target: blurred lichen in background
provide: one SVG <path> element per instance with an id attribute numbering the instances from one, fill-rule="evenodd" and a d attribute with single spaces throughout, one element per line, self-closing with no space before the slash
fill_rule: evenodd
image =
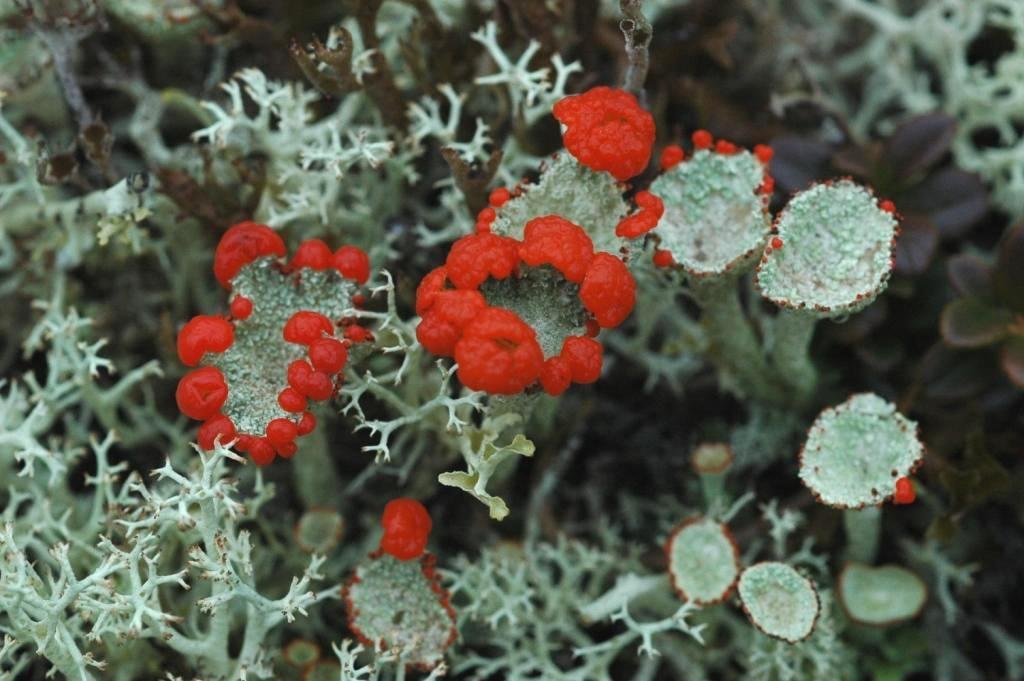
<path id="1" fill-rule="evenodd" d="M 0 0 L 0 679 L 556 679 L 953 680 L 1024 679 L 1019 555 L 1024 555 L 1024 6 L 1019 0 L 307 0 Z"/>

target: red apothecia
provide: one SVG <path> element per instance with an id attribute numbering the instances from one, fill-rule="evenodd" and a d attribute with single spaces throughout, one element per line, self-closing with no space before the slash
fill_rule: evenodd
<path id="1" fill-rule="evenodd" d="M 429 513 L 422 503 L 414 499 L 404 497 L 389 501 L 384 508 L 381 521 L 384 531 L 380 545 L 380 550 L 400 560 L 406 561 L 420 557 L 425 550 L 432 526 L 432 522 Z"/>
<path id="2" fill-rule="evenodd" d="M 180 380 L 175 396 L 180 410 L 189 417 L 203 421 L 196 437 L 201 448 L 211 449 L 218 438 L 223 445 L 235 440 L 235 450 L 246 452 L 256 464 L 267 464 L 276 456 L 289 457 L 297 451 L 296 439 L 312 431 L 317 421 L 307 410 L 310 400 L 328 400 L 337 390 L 336 382 L 348 359 L 349 330 L 357 327 L 353 323 L 341 330 L 329 317 L 313 309 L 297 309 L 277 327 L 266 327 L 267 314 L 281 314 L 268 307 L 261 312 L 248 290 L 246 296 L 236 291 L 229 302 L 230 318 L 213 315 L 197 315 L 183 326 L 177 338 L 177 352 L 184 365 L 196 368 Z M 269 268 L 256 271 L 280 275 L 282 290 L 293 289 L 306 272 L 334 271 L 339 286 L 345 278 L 359 284 L 369 277 L 369 258 L 356 246 L 343 246 L 333 253 L 325 242 L 315 238 L 301 243 L 286 266 L 281 259 L 287 254 L 282 238 L 267 226 L 245 221 L 226 230 L 215 251 L 213 272 L 221 285 L 230 290 L 239 274 L 250 264 L 265 258 Z M 283 411 L 251 432 L 242 432 L 225 411 L 231 397 L 232 383 L 231 370 L 238 366 L 238 358 L 222 361 L 235 345 L 240 333 L 264 333 L 266 328 L 277 328 L 277 339 L 260 337 L 260 343 L 277 342 L 302 346 L 304 357 L 278 369 L 286 377 L 279 392 L 267 396 Z M 239 376 L 236 389 L 252 391 L 251 380 Z M 265 370 L 270 375 L 276 370 L 268 366 Z M 360 335 L 362 340 L 369 338 L 368 332 Z M 354 307 L 355 293 L 349 299 Z M 338 312 L 346 307 L 339 303 Z M 246 427 L 253 430 L 251 420 Z"/>
<path id="3" fill-rule="evenodd" d="M 596 171 L 607 171 L 620 182 L 644 172 L 650 159 L 655 137 L 655 124 L 652 115 L 642 108 L 631 93 L 621 90 L 599 85 L 582 94 L 565 97 L 555 104 L 552 111 L 556 119 L 568 127 L 563 137 L 566 149 L 582 164 Z"/>

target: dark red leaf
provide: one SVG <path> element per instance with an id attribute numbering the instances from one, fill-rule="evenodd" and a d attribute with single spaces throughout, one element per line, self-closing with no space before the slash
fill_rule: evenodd
<path id="1" fill-rule="evenodd" d="M 902 274 L 919 274 L 927 269 L 935 253 L 938 242 L 938 232 L 927 218 L 918 214 L 904 215 L 900 223 L 900 233 L 897 239 L 895 253 L 895 272 Z"/>
<path id="2" fill-rule="evenodd" d="M 871 176 L 877 163 L 876 155 L 872 153 L 875 149 L 870 151 L 858 146 L 851 146 L 840 150 L 832 156 L 831 161 L 833 167 L 842 173 L 862 178 L 867 178 Z"/>
<path id="3" fill-rule="evenodd" d="M 976 175 L 965 172 L 957 168 L 947 168 L 929 175 L 918 184 L 904 192 L 900 197 L 900 207 L 906 210 L 913 210 L 928 214 L 943 238 L 960 238 L 987 213 L 988 207 L 987 193 L 981 179 Z"/>
<path id="4" fill-rule="evenodd" d="M 978 394 L 998 379 L 999 371 L 990 352 L 955 351 L 937 344 L 927 352 L 921 364 L 922 376 L 926 396 L 932 399 L 954 401 L 966 399 Z"/>
<path id="5" fill-rule="evenodd" d="M 812 182 L 829 176 L 829 161 L 833 150 L 826 144 L 810 139 L 793 136 L 784 136 L 772 140 L 771 144 L 774 154 L 771 161 L 769 170 L 778 188 L 785 192 L 792 192 L 807 188 Z"/>
<path id="6" fill-rule="evenodd" d="M 926 170 L 942 157 L 948 150 L 956 130 L 956 120 L 940 111 L 914 117 L 901 124 L 886 141 L 884 153 L 885 159 L 897 177 L 906 180 Z"/>
<path id="7" fill-rule="evenodd" d="M 987 297 L 992 295 L 992 266 L 979 256 L 971 254 L 958 254 L 950 258 L 947 262 L 947 272 L 953 288 L 960 296 L 976 296 Z"/>

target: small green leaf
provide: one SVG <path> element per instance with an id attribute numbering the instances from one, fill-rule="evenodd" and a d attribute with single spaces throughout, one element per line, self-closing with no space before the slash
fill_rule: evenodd
<path id="1" fill-rule="evenodd" d="M 992 267 L 980 257 L 972 254 L 960 254 L 952 257 L 947 261 L 947 273 L 954 290 L 962 296 L 977 296 L 984 297 L 992 295 Z"/>
<path id="2" fill-rule="evenodd" d="M 488 492 L 486 488 L 491 478 L 503 462 L 515 456 L 531 457 L 535 450 L 534 444 L 521 433 L 517 433 L 507 445 L 494 445 L 504 429 L 503 425 L 512 421 L 513 416 L 517 419 L 518 415 L 508 415 L 492 420 L 486 420 L 480 429 L 467 428 L 460 440 L 460 448 L 468 470 L 444 472 L 438 475 L 438 481 L 444 485 L 461 489 L 470 494 L 488 506 L 490 517 L 500 521 L 508 515 L 509 509 L 504 500 Z"/>
<path id="3" fill-rule="evenodd" d="M 992 305 L 976 297 L 965 297 L 953 301 L 944 308 L 940 321 L 941 334 L 946 343 L 953 347 L 968 348 L 982 347 L 999 341 L 1009 333 L 1009 325 L 1014 319 L 1009 311 Z"/>

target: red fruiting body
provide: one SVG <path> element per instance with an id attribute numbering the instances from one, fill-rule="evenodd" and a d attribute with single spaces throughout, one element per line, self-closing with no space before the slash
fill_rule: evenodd
<path id="1" fill-rule="evenodd" d="M 297 425 L 297 431 L 300 436 L 303 436 L 308 434 L 314 430 L 316 426 L 316 418 L 311 412 L 304 412 Z"/>
<path id="2" fill-rule="evenodd" d="M 504 279 L 510 275 L 519 263 L 518 242 L 513 239 L 486 233 L 478 233 L 458 239 L 452 246 L 446 261 L 447 276 L 456 288 L 473 289 L 478 287 L 488 278 Z"/>
<path id="3" fill-rule="evenodd" d="M 591 313 L 601 327 L 608 328 L 618 326 L 632 311 L 635 301 L 636 282 L 621 260 L 607 253 L 602 252 L 595 255 L 579 292 L 580 298 L 584 305 Z"/>
<path id="4" fill-rule="evenodd" d="M 341 247 L 333 255 L 333 266 L 345 277 L 353 280 L 360 284 L 364 283 L 368 280 L 370 271 L 370 264 L 368 256 L 362 249 L 351 245 Z"/>
<path id="5" fill-rule="evenodd" d="M 595 319 L 587 319 L 585 326 L 585 332 L 587 336 L 591 337 L 595 337 L 599 335 L 600 331 L 600 326 Z"/>
<path id="6" fill-rule="evenodd" d="M 639 191 L 634 198 L 640 208 L 638 212 L 623 218 L 616 227 L 616 235 L 625 238 L 636 238 L 656 227 L 664 212 L 664 205 L 660 198 L 647 191 Z"/>
<path id="7" fill-rule="evenodd" d="M 738 150 L 735 144 L 726 140 L 718 140 L 715 145 L 715 151 L 720 154 L 727 155 L 735 154 Z"/>
<path id="8" fill-rule="evenodd" d="M 895 207 L 894 203 L 890 200 L 883 200 L 879 206 L 882 210 L 888 213 L 895 213 Z"/>
<path id="9" fill-rule="evenodd" d="M 253 304 L 251 300 L 244 296 L 238 295 L 230 302 L 230 312 L 232 317 L 240 321 L 248 318 L 251 314 L 253 310 Z"/>
<path id="10" fill-rule="evenodd" d="M 773 236 L 770 242 L 771 248 L 775 250 L 779 250 L 783 248 L 784 243 L 782 239 L 777 236 Z"/>
<path id="11" fill-rule="evenodd" d="M 550 215 L 532 219 L 525 225 L 523 243 L 519 248 L 519 255 L 526 264 L 533 266 L 550 265 L 560 271 L 567 280 L 577 284 L 582 282 L 593 255 L 593 244 L 590 238 L 582 228 L 559 216 Z"/>
<path id="12" fill-rule="evenodd" d="M 533 329 L 514 313 L 505 309 L 489 307 L 480 312 L 465 329 L 455 348 L 455 359 L 458 364 L 458 374 L 463 384 L 470 389 L 484 391 L 494 394 L 516 394 L 536 380 L 544 358 Z"/>
<path id="13" fill-rule="evenodd" d="M 560 355 L 567 363 L 571 371 L 573 381 L 582 384 L 593 383 L 599 379 L 603 361 L 603 349 L 600 343 L 591 338 L 583 336 L 570 336 L 565 339 Z"/>
<path id="14" fill-rule="evenodd" d="M 177 338 L 177 350 L 179 358 L 185 365 L 191 367 L 196 366 L 206 352 L 220 353 L 226 351 L 234 342 L 234 328 L 232 324 L 222 317 L 209 315 L 200 315 L 193 318 L 182 327 Z"/>
<path id="15" fill-rule="evenodd" d="M 701 129 L 695 131 L 692 135 L 692 139 L 695 149 L 709 149 L 713 144 L 713 137 L 709 131 Z"/>
<path id="16" fill-rule="evenodd" d="M 436 294 L 434 305 L 417 328 L 417 338 L 428 351 L 441 356 L 450 356 L 454 354 L 455 345 L 461 335 L 462 329 L 481 311 L 486 307 L 486 302 L 482 294 L 474 290 L 446 290 Z"/>
<path id="17" fill-rule="evenodd" d="M 476 219 L 478 223 L 481 222 L 489 223 L 493 222 L 496 218 L 496 211 L 491 207 L 484 207 L 478 214 Z"/>
<path id="18" fill-rule="evenodd" d="M 342 370 L 347 362 L 348 352 L 344 344 L 334 338 L 320 338 L 310 344 L 308 352 L 310 360 L 315 369 L 330 374 L 335 374 Z"/>
<path id="19" fill-rule="evenodd" d="M 682 162 L 685 158 L 685 153 L 681 146 L 672 144 L 667 146 L 662 150 L 659 161 L 659 166 L 662 171 L 666 171 Z"/>
<path id="20" fill-rule="evenodd" d="M 897 478 L 895 485 L 894 503 L 901 505 L 910 504 L 914 502 L 916 498 L 916 493 L 912 481 L 906 477 Z"/>
<path id="21" fill-rule="evenodd" d="M 443 320 L 439 315 L 431 314 L 423 317 L 416 330 L 416 336 L 419 343 L 428 351 L 438 356 L 452 356 L 456 345 L 461 335 L 457 328 Z"/>
<path id="22" fill-rule="evenodd" d="M 427 274 L 421 281 L 417 288 L 416 295 L 416 314 L 423 316 L 431 308 L 438 292 L 443 289 L 447 280 L 447 274 L 445 266 L 441 266 L 436 268 Z"/>
<path id="23" fill-rule="evenodd" d="M 774 152 L 770 146 L 762 144 L 758 144 L 754 148 L 753 152 L 758 159 L 763 164 L 768 164 L 772 158 Z"/>
<path id="24" fill-rule="evenodd" d="M 291 269 L 310 268 L 316 270 L 324 270 L 332 267 L 333 255 L 328 245 L 320 239 L 312 239 L 303 242 L 299 245 L 289 265 Z"/>
<path id="25" fill-rule="evenodd" d="M 213 450 L 217 436 L 220 436 L 220 444 L 225 445 L 235 438 L 236 434 L 236 429 L 231 419 L 223 414 L 216 414 L 205 421 L 198 429 L 197 440 L 200 446 L 205 450 Z"/>
<path id="26" fill-rule="evenodd" d="M 180 411 L 189 417 L 198 420 L 206 420 L 219 413 L 228 396 L 228 389 L 221 371 L 213 367 L 204 367 L 189 372 L 179 381 L 176 391 L 176 400 Z"/>
<path id="27" fill-rule="evenodd" d="M 356 324 L 351 324 L 344 329 L 344 338 L 353 343 L 359 343 L 371 341 L 373 337 L 372 333 L 365 328 Z"/>
<path id="28" fill-rule="evenodd" d="M 352 296 L 352 303 L 355 308 L 361 308 L 365 306 L 366 300 L 366 296 L 362 294 L 356 294 Z"/>
<path id="29" fill-rule="evenodd" d="M 298 435 L 298 430 L 296 425 L 293 421 L 283 418 L 275 418 L 270 421 L 266 427 L 266 439 L 278 450 L 292 443 Z"/>
<path id="30" fill-rule="evenodd" d="M 280 236 L 269 227 L 251 222 L 244 222 L 235 225 L 226 231 L 217 246 L 214 258 L 214 274 L 219 283 L 225 288 L 230 288 L 230 282 L 242 267 L 260 257 L 272 255 L 284 256 L 286 251 L 284 243 Z"/>
<path id="31" fill-rule="evenodd" d="M 565 97 L 553 106 L 553 115 L 567 127 L 563 139 L 566 148 L 580 163 L 596 171 L 607 171 L 621 182 L 640 173 L 647 167 L 655 138 L 655 125 L 652 115 L 642 108 L 632 94 L 622 90 L 599 86 L 579 95 Z"/>
<path id="32" fill-rule="evenodd" d="M 772 194 L 774 190 L 775 183 L 774 178 L 768 175 L 765 175 L 762 183 L 758 190 L 761 194 L 768 195 Z"/>
<path id="33" fill-rule="evenodd" d="M 546 360 L 542 366 L 539 375 L 540 384 L 546 393 L 553 396 L 558 396 L 565 392 L 572 382 L 572 370 L 568 361 L 559 356 L 555 356 Z"/>
<path id="34" fill-rule="evenodd" d="M 421 502 L 410 498 L 399 498 L 388 502 L 383 512 L 381 521 L 384 531 L 380 546 L 380 550 L 400 560 L 406 561 L 418 558 L 424 552 L 432 526 L 430 515 Z"/>
<path id="35" fill-rule="evenodd" d="M 306 395 L 305 388 L 314 370 L 312 366 L 304 360 L 295 360 L 289 366 L 287 370 L 287 378 L 289 386 L 301 394 Z"/>
<path id="36" fill-rule="evenodd" d="M 505 204 L 511 197 L 511 194 L 507 188 L 499 187 L 492 191 L 489 196 L 489 203 L 492 207 L 499 208 Z"/>
<path id="37" fill-rule="evenodd" d="M 306 310 L 302 310 L 293 314 L 286 323 L 283 332 L 284 339 L 291 343 L 307 345 L 320 338 L 325 334 L 331 335 L 334 330 L 333 324 L 322 314 Z"/>
<path id="38" fill-rule="evenodd" d="M 301 391 L 309 398 L 315 400 L 327 400 L 334 394 L 334 385 L 331 377 L 325 373 L 318 371 L 313 371 L 308 377 Z"/>
<path id="39" fill-rule="evenodd" d="M 662 249 L 659 249 L 654 252 L 652 260 L 655 266 L 663 268 L 669 267 L 675 264 L 674 257 L 670 251 Z"/>
<path id="40" fill-rule="evenodd" d="M 295 442 L 289 442 L 275 448 L 276 453 L 283 458 L 290 459 L 297 451 L 298 447 Z"/>
<path id="41" fill-rule="evenodd" d="M 261 466 L 266 465 L 272 462 L 275 456 L 275 451 L 273 445 L 265 437 L 253 437 L 248 444 L 247 451 L 254 463 Z"/>
<path id="42" fill-rule="evenodd" d="M 278 396 L 278 404 L 286 411 L 292 413 L 298 413 L 304 411 L 307 405 L 307 400 L 299 391 L 289 386 L 281 391 Z"/>

